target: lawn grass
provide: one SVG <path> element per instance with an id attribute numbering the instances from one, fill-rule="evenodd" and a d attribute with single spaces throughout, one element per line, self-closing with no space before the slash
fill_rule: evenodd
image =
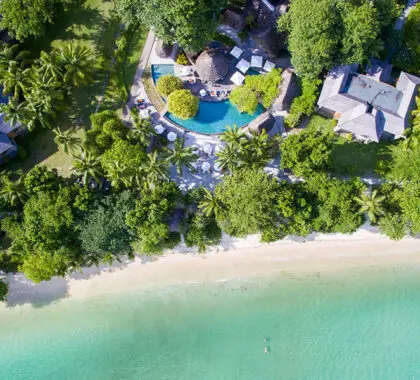
<path id="1" fill-rule="evenodd" d="M 373 142 L 368 144 L 361 143 L 354 141 L 350 141 L 341 136 L 337 136 L 332 152 L 331 163 L 331 173 L 340 176 L 344 175 L 355 176 L 370 176 L 375 175 L 380 160 L 386 159 L 391 142 L 383 141 L 376 143 Z M 320 115 L 313 115 L 308 123 L 307 128 L 326 129 L 333 129 L 337 123 L 336 119 L 327 118 Z"/>
<path id="2" fill-rule="evenodd" d="M 354 141 L 350 142 L 343 138 L 339 138 L 332 151 L 332 172 L 337 175 L 366 176 L 370 176 L 375 175 L 380 160 L 382 160 L 388 156 L 389 147 L 392 143 L 384 141 L 377 143 L 373 142 L 368 144 L 359 143 Z"/>

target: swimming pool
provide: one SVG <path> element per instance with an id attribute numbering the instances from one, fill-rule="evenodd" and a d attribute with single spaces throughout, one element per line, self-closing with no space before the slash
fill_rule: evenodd
<path id="1" fill-rule="evenodd" d="M 174 75 L 175 71 L 174 70 L 174 65 L 170 64 L 152 64 L 151 67 L 152 77 L 155 85 L 160 76 L 166 75 L 170 75 L 168 74 Z"/>
<path id="2" fill-rule="evenodd" d="M 200 101 L 199 110 L 197 114 L 194 118 L 186 120 L 179 119 L 170 113 L 166 113 L 165 117 L 171 121 L 185 128 L 198 133 L 215 134 L 219 134 L 226 130 L 226 127 L 235 124 L 239 127 L 242 127 L 248 124 L 264 111 L 263 107 L 260 104 L 255 115 L 250 115 L 247 113 L 240 113 L 238 110 L 230 101 L 226 100 L 227 101 L 210 102 L 204 101 Z"/>
<path id="3" fill-rule="evenodd" d="M 165 114 L 165 117 L 176 124 L 195 132 L 209 134 L 218 134 L 223 132 L 227 126 L 231 126 L 235 123 L 238 127 L 242 127 L 248 124 L 264 111 L 263 107 L 260 105 L 254 115 L 250 115 L 246 113 L 240 113 L 236 107 L 227 100 L 225 101 L 212 102 L 204 101 L 200 101 L 199 111 L 195 117 L 187 120 L 183 120 L 176 117 L 169 112 Z M 170 64 L 153 64 L 151 67 L 152 77 L 155 84 L 159 77 L 163 75 L 174 74 L 174 65 Z M 257 75 L 253 73 L 249 70 L 248 74 L 253 75 Z"/>

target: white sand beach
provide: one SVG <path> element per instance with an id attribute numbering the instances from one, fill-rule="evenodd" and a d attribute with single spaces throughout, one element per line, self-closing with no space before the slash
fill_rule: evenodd
<path id="1" fill-rule="evenodd" d="M 373 228 L 363 228 L 351 236 L 338 234 L 328 235 L 314 235 L 304 239 L 288 239 L 271 244 L 260 244 L 257 235 L 242 239 L 223 238 L 222 244 L 204 255 L 199 255 L 181 245 L 176 251 L 157 258 L 146 258 L 138 257 L 134 260 L 115 264 L 111 267 L 87 268 L 81 273 L 75 273 L 65 278 L 55 278 L 50 281 L 35 285 L 29 281 L 20 273 L 9 277 L 10 288 L 8 306 L 13 306 L 43 302 L 47 303 L 65 298 L 78 299 L 144 288 L 190 283 L 225 281 L 231 279 L 243 279 L 261 276 L 273 276 L 284 273 L 305 272 L 339 271 L 376 266 L 420 266 L 420 241 L 410 237 L 396 242 L 378 234 Z"/>

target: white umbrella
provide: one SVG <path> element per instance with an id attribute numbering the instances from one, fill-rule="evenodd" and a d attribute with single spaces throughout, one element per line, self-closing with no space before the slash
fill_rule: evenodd
<path id="1" fill-rule="evenodd" d="M 203 150 L 206 154 L 211 155 L 212 155 L 213 149 L 212 145 L 208 144 L 205 144 L 203 148 Z"/>
<path id="2" fill-rule="evenodd" d="M 251 67 L 262 68 L 263 64 L 263 58 L 262 56 L 254 55 L 251 58 Z"/>
<path id="3" fill-rule="evenodd" d="M 167 129 L 161 124 L 159 124 L 155 126 L 154 129 L 157 134 L 161 134 Z"/>
<path id="4" fill-rule="evenodd" d="M 181 183 L 179 186 L 179 189 L 184 192 L 188 191 L 187 190 L 187 185 L 185 183 Z"/>
<path id="5" fill-rule="evenodd" d="M 230 52 L 231 55 L 238 59 L 241 55 L 243 51 L 239 47 L 235 46 L 234 46 L 232 50 Z"/>
<path id="6" fill-rule="evenodd" d="M 233 83 L 237 85 L 241 85 L 244 81 L 245 77 L 238 71 L 236 71 L 232 76 L 230 79 Z"/>
<path id="7" fill-rule="evenodd" d="M 174 142 L 177 138 L 177 135 L 175 133 L 171 131 L 171 132 L 168 133 L 167 138 L 170 142 Z"/>
<path id="8" fill-rule="evenodd" d="M 244 59 L 241 59 L 236 66 L 241 72 L 245 74 L 248 70 L 250 67 L 250 63 Z"/>
<path id="9" fill-rule="evenodd" d="M 205 89 L 201 89 L 199 93 L 201 97 L 202 96 L 203 97 L 207 95 L 207 91 Z"/>
<path id="10" fill-rule="evenodd" d="M 264 70 L 270 72 L 268 71 L 272 71 L 275 67 L 275 64 L 274 63 L 270 61 L 266 61 L 266 62 L 263 68 Z"/>
<path id="11" fill-rule="evenodd" d="M 201 167 L 202 171 L 206 173 L 210 171 L 211 167 L 211 164 L 208 162 L 203 162 L 201 165 Z"/>

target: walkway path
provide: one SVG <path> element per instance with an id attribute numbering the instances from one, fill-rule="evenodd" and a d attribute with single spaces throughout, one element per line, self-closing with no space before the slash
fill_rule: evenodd
<path id="1" fill-rule="evenodd" d="M 420 0 L 408 0 L 404 9 L 394 26 L 394 29 L 398 31 L 402 30 L 410 12 L 416 5 Z"/>

